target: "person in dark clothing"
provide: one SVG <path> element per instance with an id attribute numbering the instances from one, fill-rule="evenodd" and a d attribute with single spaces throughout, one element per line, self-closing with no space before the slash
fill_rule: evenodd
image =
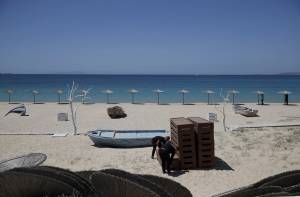
<path id="1" fill-rule="evenodd" d="M 170 140 L 169 140 L 164 143 L 160 143 L 159 146 L 159 154 L 161 159 L 162 165 L 162 169 L 163 173 L 166 173 L 166 169 L 168 174 L 170 173 L 170 168 L 173 158 L 175 154 L 175 150 L 173 146 L 172 145 Z"/>
<path id="2" fill-rule="evenodd" d="M 151 158 L 154 159 L 154 155 L 157 147 L 159 145 L 157 144 L 164 143 L 165 143 L 167 139 L 168 140 L 169 140 L 169 136 L 165 137 L 159 136 L 154 136 L 156 137 L 152 138 L 152 145 L 153 149 L 152 150 Z"/>
<path id="3" fill-rule="evenodd" d="M 261 105 L 264 105 L 264 94 L 262 94 L 261 97 Z"/>
<path id="4" fill-rule="evenodd" d="M 284 97 L 284 104 L 287 105 L 288 105 L 288 94 L 285 94 Z"/>

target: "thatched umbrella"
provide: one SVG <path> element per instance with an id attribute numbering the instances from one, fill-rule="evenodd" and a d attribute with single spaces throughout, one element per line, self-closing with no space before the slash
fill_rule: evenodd
<path id="1" fill-rule="evenodd" d="M 134 104 L 134 95 L 139 92 L 139 91 L 135 89 L 131 89 L 128 91 L 131 95 L 131 103 Z"/>
<path id="2" fill-rule="evenodd" d="M 110 103 L 109 99 L 110 100 L 109 96 L 114 93 L 113 92 L 113 91 L 109 89 L 105 89 L 107 90 L 102 91 L 102 93 L 106 94 L 106 101 L 108 105 Z"/>
<path id="3" fill-rule="evenodd" d="M 207 90 L 203 92 L 206 93 L 208 97 L 207 98 L 208 106 L 210 103 L 210 95 L 215 93 L 215 92 L 211 90 Z"/>
<path id="4" fill-rule="evenodd" d="M 292 93 L 292 92 L 285 90 L 281 91 L 279 91 L 278 94 L 280 94 L 284 95 L 284 104 L 287 105 L 288 105 L 289 101 L 288 97 L 290 93 L 291 95 Z"/>
<path id="5" fill-rule="evenodd" d="M 8 94 L 8 103 L 11 103 L 11 97 L 13 93 L 13 90 L 12 89 L 8 89 L 4 92 L 7 94 Z"/>
<path id="6" fill-rule="evenodd" d="M 152 91 L 155 92 L 157 95 L 157 104 L 160 104 L 160 93 L 163 93 L 165 91 L 158 89 Z"/>
<path id="7" fill-rule="evenodd" d="M 240 93 L 239 92 L 239 91 L 234 90 L 231 90 L 227 92 L 232 95 L 232 104 L 235 104 L 235 95 Z"/>
<path id="8" fill-rule="evenodd" d="M 40 94 L 39 93 L 39 91 L 37 90 L 32 90 L 33 99 L 33 103 L 36 103 L 36 95 Z"/>
<path id="9" fill-rule="evenodd" d="M 261 105 L 259 104 L 264 105 L 264 92 L 259 90 L 254 92 L 256 95 L 257 93 L 257 101 L 258 105 Z M 261 104 L 260 101 L 260 96 L 261 98 Z"/>
<path id="10" fill-rule="evenodd" d="M 182 95 L 182 104 L 185 104 L 185 94 L 189 93 L 189 91 L 185 89 L 181 89 L 180 91 L 179 89 L 179 93 L 183 94 Z"/>
<path id="11" fill-rule="evenodd" d="M 63 94 L 63 90 L 59 89 L 56 90 L 57 96 L 57 103 L 60 104 L 61 102 L 61 95 Z"/>

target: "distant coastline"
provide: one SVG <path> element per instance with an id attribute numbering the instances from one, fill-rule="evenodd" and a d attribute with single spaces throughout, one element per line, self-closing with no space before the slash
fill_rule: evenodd
<path id="1" fill-rule="evenodd" d="M 275 75 L 276 76 L 280 75 L 284 76 L 286 75 L 288 76 L 293 75 L 297 76 L 300 75 L 300 72 L 288 72 L 273 74 L 150 74 L 146 74 L 140 73 L 134 74 L 130 73 L 126 74 L 115 73 L 117 74 L 111 73 L 83 73 L 71 72 L 69 73 L 0 73 L 0 75 L 90 75 L 109 76 L 115 76 L 113 75 L 120 76 L 271 76 Z"/>

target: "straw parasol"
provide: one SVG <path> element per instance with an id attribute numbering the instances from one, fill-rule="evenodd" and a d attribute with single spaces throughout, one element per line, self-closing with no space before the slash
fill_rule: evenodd
<path id="1" fill-rule="evenodd" d="M 179 93 L 183 94 L 182 95 L 182 104 L 185 104 L 185 94 L 189 93 L 189 91 L 185 89 L 181 89 L 180 91 L 179 89 Z"/>
<path id="2" fill-rule="evenodd" d="M 211 94 L 215 94 L 215 92 L 211 90 L 205 90 L 207 91 L 202 91 L 207 94 L 208 98 L 207 100 L 208 102 L 208 106 L 210 103 L 210 96 Z"/>
<path id="3" fill-rule="evenodd" d="M 157 95 L 157 104 L 160 104 L 160 93 L 166 92 L 165 91 L 158 89 L 152 91 L 155 92 Z"/>
<path id="4" fill-rule="evenodd" d="M 110 103 L 109 98 L 110 95 L 113 94 L 113 91 L 109 89 L 105 89 L 107 90 L 102 91 L 102 93 L 106 94 L 106 99 L 108 105 Z"/>
<path id="5" fill-rule="evenodd" d="M 289 101 L 288 97 L 291 93 L 292 95 L 292 92 L 285 90 L 281 91 L 279 91 L 278 94 L 280 94 L 284 95 L 284 104 L 287 105 L 288 105 Z"/>
<path id="6" fill-rule="evenodd" d="M 238 92 L 240 91 L 235 90 L 231 90 L 227 92 L 232 95 L 232 104 L 235 104 L 235 95 L 240 93 Z"/>
<path id="7" fill-rule="evenodd" d="M 259 90 L 258 90 L 253 93 L 257 94 L 257 102 L 259 106 L 260 102 L 260 97 L 262 97 L 261 100 L 261 102 L 262 100 L 261 105 L 263 105 L 264 96 L 264 92 Z"/>
<path id="8" fill-rule="evenodd" d="M 33 99 L 33 103 L 36 103 L 36 95 L 40 94 L 39 93 L 39 91 L 37 90 L 32 90 Z"/>
<path id="9" fill-rule="evenodd" d="M 57 96 L 57 100 L 58 98 L 57 102 L 58 104 L 61 103 L 61 95 L 63 94 L 63 90 L 59 89 L 56 90 Z"/>
<path id="10" fill-rule="evenodd" d="M 12 89 L 8 89 L 4 92 L 7 94 L 8 94 L 8 103 L 11 103 L 11 97 L 13 93 L 13 90 Z"/>
<path id="11" fill-rule="evenodd" d="M 139 91 L 135 89 L 131 89 L 128 91 L 131 95 L 131 103 L 134 104 L 134 94 L 138 93 Z"/>

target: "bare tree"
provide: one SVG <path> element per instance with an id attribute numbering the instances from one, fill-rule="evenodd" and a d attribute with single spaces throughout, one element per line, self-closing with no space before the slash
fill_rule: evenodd
<path id="1" fill-rule="evenodd" d="M 74 101 L 76 96 L 75 95 L 76 92 L 78 88 L 78 85 L 73 81 L 71 88 L 69 88 L 69 96 L 68 100 L 70 105 L 71 115 L 73 125 L 74 129 L 74 135 L 77 135 L 77 127 L 76 116 L 76 112 L 78 108 L 79 105 L 76 106 L 74 110 L 73 100 Z"/>
<path id="2" fill-rule="evenodd" d="M 71 115 L 73 125 L 74 129 L 74 135 L 77 135 L 77 129 L 78 131 L 77 122 L 77 112 L 79 105 L 75 106 L 73 102 L 74 102 L 76 97 L 81 97 L 81 100 L 84 104 L 84 102 L 88 97 L 90 89 L 82 91 L 81 90 L 81 94 L 77 95 L 76 96 L 76 92 L 78 89 L 79 85 L 77 84 L 73 81 L 71 88 L 69 88 L 69 96 L 68 100 L 70 105 Z"/>
<path id="3" fill-rule="evenodd" d="M 223 100 L 223 104 L 222 111 L 217 109 L 216 107 L 216 109 L 222 113 L 223 117 L 223 127 L 225 132 L 226 132 L 228 128 L 227 129 L 226 122 L 226 118 L 225 107 L 226 105 L 229 101 L 229 93 L 227 93 L 226 97 L 223 93 L 223 91 L 221 88 L 220 95 L 220 96 Z"/>

